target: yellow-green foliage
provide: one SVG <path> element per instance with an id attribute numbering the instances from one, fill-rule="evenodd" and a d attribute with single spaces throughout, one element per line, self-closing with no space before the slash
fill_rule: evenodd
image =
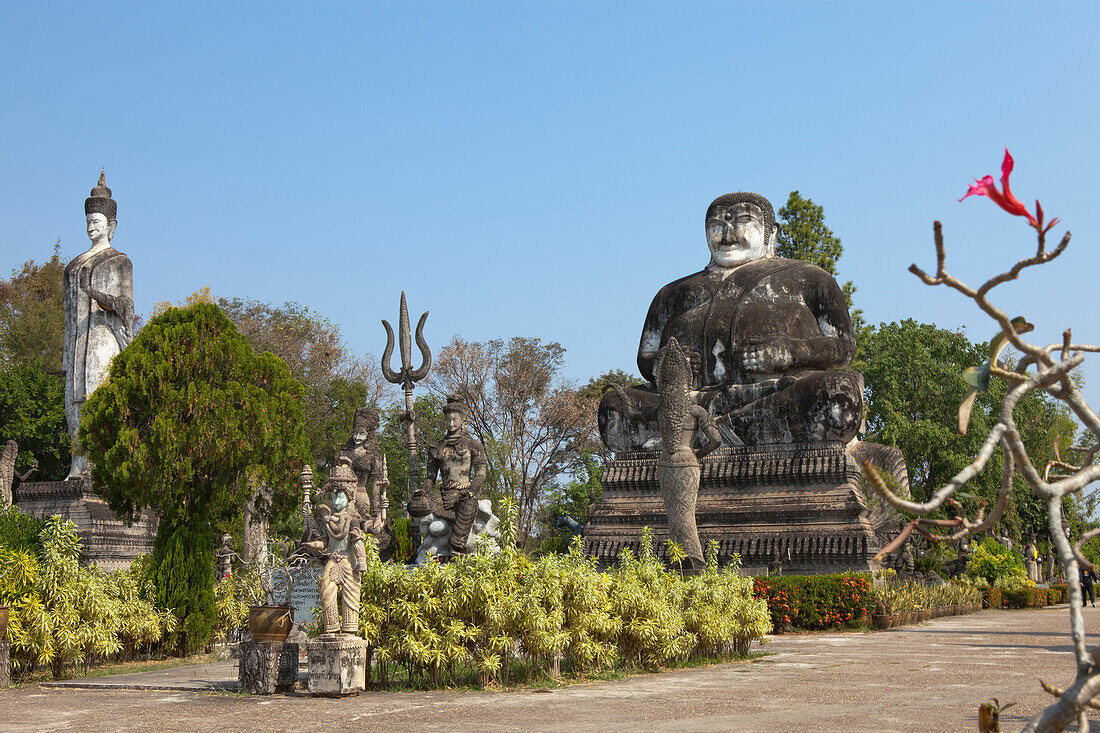
<path id="1" fill-rule="evenodd" d="M 231 632 L 244 630 L 247 626 L 250 599 L 258 597 L 261 592 L 259 578 L 255 571 L 244 567 L 228 578 L 220 579 L 214 586 L 216 617 L 214 633 L 219 636 L 226 636 Z"/>
<path id="2" fill-rule="evenodd" d="M 88 662 L 91 658 L 117 655 L 159 642 L 165 634 L 174 631 L 174 617 L 169 613 L 157 610 L 143 594 L 140 569 L 107 574 L 94 567 L 84 567 L 78 564 L 81 548 L 72 522 L 54 516 L 47 518 L 39 537 L 38 553 L 0 546 L 0 603 L 10 607 L 8 637 L 11 642 L 11 663 L 17 672 L 48 664 L 57 672 L 68 662 Z"/>
<path id="3" fill-rule="evenodd" d="M 951 582 L 938 585 L 929 585 L 916 581 L 908 581 L 904 583 L 886 583 L 875 590 L 876 613 L 882 612 L 886 614 L 936 608 L 980 602 L 982 598 L 981 588 L 973 584 L 960 582 Z"/>
<path id="4" fill-rule="evenodd" d="M 654 667 L 692 656 L 746 652 L 751 640 L 761 638 L 772 629 L 764 601 L 753 600 L 751 582 L 732 571 L 720 572 L 715 568 L 686 580 L 666 571 L 652 555 L 638 560 L 625 554 L 619 566 L 601 573 L 577 539 L 567 555 L 546 555 L 533 561 L 508 544 L 496 555 L 481 551 L 446 564 L 428 563 L 411 570 L 378 560 L 376 551 L 368 549 L 368 569 L 363 574 L 360 632 L 376 652 L 383 682 L 396 663 L 439 684 L 447 673 L 459 667 L 473 667 L 480 683 L 507 682 L 509 670 L 517 666 L 529 673 L 553 667 L 556 659 L 564 660 L 575 674 L 610 668 L 619 662 Z"/>

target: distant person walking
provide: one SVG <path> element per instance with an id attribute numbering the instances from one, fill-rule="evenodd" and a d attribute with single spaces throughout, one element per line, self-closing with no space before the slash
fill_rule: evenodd
<path id="1" fill-rule="evenodd" d="M 1080 583 L 1082 591 L 1082 603 L 1086 595 L 1094 608 L 1096 606 L 1093 586 L 1095 578 L 1094 573 L 1081 567 L 1080 572 Z"/>

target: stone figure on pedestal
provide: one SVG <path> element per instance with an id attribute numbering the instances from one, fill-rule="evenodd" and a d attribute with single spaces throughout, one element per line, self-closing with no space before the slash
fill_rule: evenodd
<path id="1" fill-rule="evenodd" d="M 714 417 L 728 445 L 753 445 L 852 440 L 861 424 L 863 380 L 860 374 L 842 370 L 855 354 L 854 333 L 843 294 L 832 275 L 809 263 L 775 257 L 776 224 L 771 202 L 756 193 L 733 193 L 712 201 L 706 213 L 706 236 L 712 259 L 705 269 L 666 285 L 657 293 L 646 316 L 638 350 L 638 367 L 647 384 L 627 389 L 630 398 L 643 405 L 656 405 L 655 367 L 658 351 L 675 337 L 690 358 L 698 402 Z M 655 422 L 625 417 L 619 393 L 608 392 L 599 406 L 599 428 L 605 444 L 615 452 L 659 449 L 661 439 Z"/>
<path id="2" fill-rule="evenodd" d="M 426 497 L 438 484 L 441 500 L 435 514 L 437 519 L 450 520 L 449 548 L 452 554 L 471 552 L 475 549 L 470 539 L 479 510 L 480 492 L 486 477 L 487 465 L 484 447 L 466 431 L 465 421 L 468 414 L 468 407 L 458 396 L 449 396 L 444 407 L 445 435 L 441 442 L 429 447 L 425 478 L 419 492 L 412 499 L 427 506 Z"/>
<path id="3" fill-rule="evenodd" d="M 366 569 L 365 552 L 362 542 L 361 518 L 349 504 L 349 497 L 353 495 L 356 479 L 347 458 L 342 458 L 330 472 L 330 481 L 324 489 L 332 495 L 332 506 L 322 504 L 312 516 L 303 504 L 305 535 L 301 545 L 327 558 L 319 583 L 319 592 L 323 615 L 323 627 L 325 635 L 342 634 L 357 636 L 360 604 L 361 572 Z"/>
<path id="4" fill-rule="evenodd" d="M 660 431 L 662 450 L 657 466 L 657 476 L 669 523 L 669 539 L 678 544 L 686 556 L 682 568 L 694 572 L 702 569 L 705 564 L 695 516 L 700 477 L 699 459 L 721 446 L 721 437 L 709 413 L 693 400 L 691 366 L 676 338 L 672 337 L 659 353 L 655 373 L 659 399 L 653 415 Z M 637 418 L 649 418 L 643 411 L 636 411 L 620 385 L 613 385 L 627 411 Z M 699 431 L 705 436 L 706 442 L 693 451 Z"/>
<path id="5" fill-rule="evenodd" d="M 63 284 L 64 330 L 63 368 L 65 373 L 65 413 L 71 439 L 76 447 L 81 409 L 88 396 L 105 380 L 111 360 L 133 339 L 134 316 L 132 266 L 128 256 L 110 247 L 116 225 L 116 204 L 105 182 L 105 172 L 101 172 L 98 184 L 85 201 L 87 233 L 92 243 L 90 249 L 71 260 L 65 268 Z M 74 450 L 68 478 L 77 478 L 89 475 L 86 458 Z"/>

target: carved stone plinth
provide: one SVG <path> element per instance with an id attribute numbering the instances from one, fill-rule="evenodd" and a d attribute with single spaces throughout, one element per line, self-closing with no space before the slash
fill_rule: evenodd
<path id="1" fill-rule="evenodd" d="M 367 658 L 367 645 L 364 639 L 357 637 L 339 634 L 340 635 L 325 635 L 309 641 L 307 646 L 309 677 L 309 690 L 312 695 L 320 696 L 337 697 L 357 694 L 365 689 Z"/>
<path id="2" fill-rule="evenodd" d="M 297 681 L 299 654 L 299 644 L 284 642 L 253 642 L 241 643 L 241 656 L 239 664 L 239 689 L 250 694 L 272 694 L 277 691 L 291 691 Z"/>
<path id="3" fill-rule="evenodd" d="M 74 522 L 84 549 L 84 559 L 89 563 L 94 562 L 102 569 L 108 571 L 127 567 L 137 555 L 152 553 L 158 522 L 150 510 L 145 510 L 133 525 L 127 526 L 108 506 L 104 500 L 94 494 L 90 480 L 86 478 L 47 482 L 23 482 L 14 491 L 14 503 L 24 513 L 38 516 L 58 514 Z"/>
<path id="4" fill-rule="evenodd" d="M 0 640 L 0 688 L 7 688 L 10 684 L 10 642 L 6 640 Z"/>
<path id="5" fill-rule="evenodd" d="M 696 512 L 698 531 L 704 550 L 711 539 L 718 542 L 720 564 L 738 552 L 744 566 L 768 567 L 778 560 L 784 573 L 811 574 L 870 569 L 871 559 L 882 546 L 880 536 L 887 536 L 897 520 L 861 488 L 863 479 L 857 463 L 839 442 L 809 445 L 748 446 L 723 449 L 701 460 L 701 479 Z M 622 453 L 607 464 L 602 479 L 604 490 L 601 500 L 590 509 L 584 534 L 587 552 L 606 565 L 614 563 L 621 549 L 629 548 L 637 555 L 644 527 L 651 528 L 657 554 L 663 556 L 669 528 L 657 480 L 657 452 Z"/>

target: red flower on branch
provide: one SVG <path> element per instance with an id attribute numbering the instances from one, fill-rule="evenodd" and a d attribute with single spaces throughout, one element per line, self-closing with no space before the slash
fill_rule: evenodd
<path id="1" fill-rule="evenodd" d="M 1036 199 L 1036 212 L 1034 216 L 1019 199 L 1012 194 L 1009 183 L 1009 177 L 1014 167 L 1014 161 L 1006 147 L 1001 169 L 1001 180 L 1002 190 L 998 190 L 992 176 L 988 175 L 980 179 L 975 179 L 975 184 L 971 185 L 965 195 L 959 199 L 960 202 L 971 195 L 976 195 L 988 197 L 1004 210 L 1010 214 L 1027 218 L 1029 224 L 1038 230 L 1046 232 L 1060 221 L 1056 218 L 1044 227 L 1043 224 L 1044 214 L 1040 203 Z"/>

